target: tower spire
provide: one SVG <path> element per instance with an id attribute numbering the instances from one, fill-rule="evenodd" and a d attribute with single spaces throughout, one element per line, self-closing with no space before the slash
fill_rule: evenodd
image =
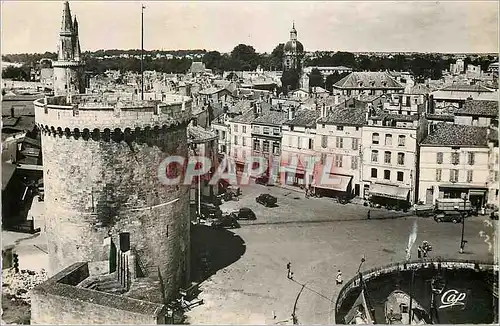
<path id="1" fill-rule="evenodd" d="M 78 24 L 77 19 L 75 14 L 73 25 L 74 35 L 74 57 L 75 61 L 79 61 L 80 60 L 81 50 L 79 40 L 78 28 Z"/>
<path id="2" fill-rule="evenodd" d="M 69 4 L 68 0 L 64 2 L 62 18 L 61 30 L 60 35 L 70 35 L 73 33 L 72 18 Z"/>

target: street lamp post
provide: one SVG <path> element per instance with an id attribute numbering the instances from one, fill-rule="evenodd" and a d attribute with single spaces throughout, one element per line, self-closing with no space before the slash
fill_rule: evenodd
<path id="1" fill-rule="evenodd" d="M 466 214 L 466 209 L 467 195 L 464 193 L 462 196 L 462 197 L 464 201 L 464 210 L 462 214 L 462 227 L 461 234 L 460 251 L 459 251 L 462 255 L 464 252 L 465 243 L 468 241 L 464 240 L 464 230 Z"/>

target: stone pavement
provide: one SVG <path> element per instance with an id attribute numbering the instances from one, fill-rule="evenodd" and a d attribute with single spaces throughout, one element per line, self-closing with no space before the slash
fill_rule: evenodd
<path id="1" fill-rule="evenodd" d="M 399 212 L 388 212 L 384 210 L 373 210 L 372 220 L 365 220 L 368 208 L 358 205 L 339 205 L 326 198 L 316 199 L 295 199 L 297 195 L 276 187 L 248 186 L 243 189 L 243 199 L 223 204 L 223 208 L 229 211 L 244 206 L 254 209 L 257 215 L 257 221 L 242 222 L 242 228 L 232 231 L 245 241 L 246 251 L 240 259 L 219 271 L 202 285 L 204 304 L 187 313 L 189 322 L 193 324 L 292 324 L 291 317 L 294 303 L 303 283 L 308 283 L 298 299 L 296 315 L 300 324 L 328 324 L 334 321 L 334 303 L 341 286 L 335 285 L 336 271 L 341 268 L 345 282 L 355 276 L 362 256 L 367 258 L 361 269 L 367 269 L 403 260 L 410 230 L 416 222 L 418 228 L 416 245 L 426 240 L 433 244 L 434 250 L 430 255 L 454 258 L 492 260 L 493 252 L 489 251 L 484 235 L 493 236 L 494 228 L 483 222 L 484 218 L 472 217 L 466 221 L 465 239 L 469 241 L 464 255 L 458 254 L 461 226 L 450 223 L 436 223 L 431 219 L 404 216 Z M 278 197 L 279 207 L 266 208 L 255 203 L 255 195 L 268 192 Z M 287 279 L 286 264 L 290 260 L 295 279 L 299 284 Z M 411 252 L 416 258 L 416 246 Z"/>

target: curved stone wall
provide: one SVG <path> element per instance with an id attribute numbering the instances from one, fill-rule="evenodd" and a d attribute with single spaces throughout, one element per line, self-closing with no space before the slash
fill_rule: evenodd
<path id="1" fill-rule="evenodd" d="M 445 270 L 465 270 L 498 273 L 498 266 L 488 262 L 478 261 L 472 261 L 445 259 L 439 259 L 433 259 L 433 260 L 402 262 L 375 268 L 365 271 L 361 273 L 364 282 L 368 284 L 375 279 L 388 275 L 395 274 L 402 272 L 409 272 L 413 270 L 436 270 L 440 269 Z M 344 322 L 338 315 L 340 308 L 346 299 L 354 290 L 359 289 L 360 283 L 359 275 L 347 281 L 338 294 L 335 305 L 335 324 L 343 324 Z"/>
<path id="2" fill-rule="evenodd" d="M 46 217 L 46 228 L 51 272 L 55 273 L 76 262 L 83 261 L 102 261 L 110 259 L 109 246 L 105 246 L 106 238 L 110 237 L 119 249 L 119 233 L 130 232 L 130 243 L 147 274 L 162 279 L 165 297 L 170 298 L 189 277 L 190 220 L 189 209 L 189 186 L 180 185 L 166 186 L 159 182 L 157 169 L 162 160 L 171 155 L 188 156 L 187 135 L 186 129 L 190 116 L 190 110 L 185 110 L 179 120 L 171 118 L 166 114 L 160 114 L 154 121 L 148 120 L 155 112 L 130 112 L 116 116 L 115 110 L 81 110 L 76 116 L 66 107 L 50 107 L 47 111 L 42 101 L 35 101 L 37 125 L 42 129 L 42 151 L 44 163 L 44 178 Z M 172 117 L 176 116 L 175 110 L 181 111 L 181 104 L 175 104 Z"/>

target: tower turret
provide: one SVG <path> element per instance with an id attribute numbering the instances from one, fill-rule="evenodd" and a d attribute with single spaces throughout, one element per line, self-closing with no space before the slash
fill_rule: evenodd
<path id="1" fill-rule="evenodd" d="M 53 78 L 54 96 L 77 94 L 84 93 L 85 89 L 84 74 L 84 64 L 81 60 L 81 52 L 79 43 L 78 28 L 78 23 L 76 17 L 73 23 L 70 9 L 69 2 L 65 0 L 63 7 L 61 30 L 59 34 L 58 59 L 53 63 L 54 71 Z"/>

